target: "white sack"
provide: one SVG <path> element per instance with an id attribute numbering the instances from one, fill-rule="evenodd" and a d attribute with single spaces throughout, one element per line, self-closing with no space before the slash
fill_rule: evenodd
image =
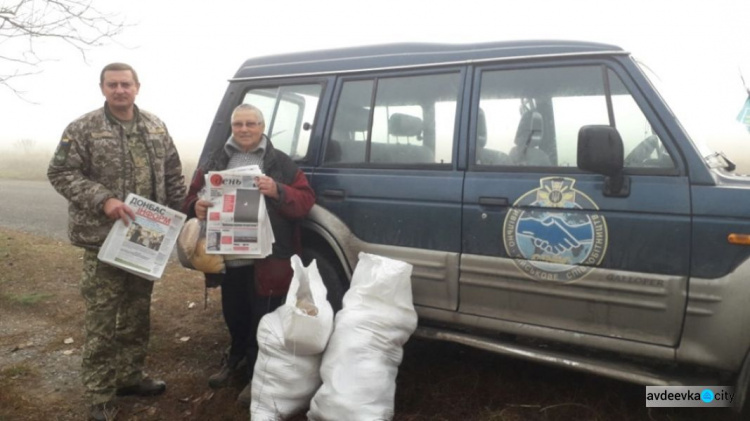
<path id="1" fill-rule="evenodd" d="M 412 302 L 411 279 L 412 266 L 407 263 L 370 254 L 359 253 L 359 262 L 354 272 L 351 285 L 343 300 L 343 309 L 336 315 L 334 331 L 324 354 L 321 369 L 322 385 L 313 398 L 307 415 L 310 420 L 322 421 L 337 420 L 358 421 L 389 420 L 394 416 L 395 382 L 397 372 L 403 356 L 403 346 L 417 326 L 417 315 Z"/>
<path id="2" fill-rule="evenodd" d="M 326 297 L 327 292 L 318 271 L 316 262 L 305 268 L 298 256 L 292 256 L 292 265 L 295 272 L 285 304 L 262 318 L 258 330 L 259 355 L 256 361 L 251 385 L 252 389 L 250 412 L 250 419 L 259 421 L 282 420 L 290 417 L 309 406 L 310 399 L 321 384 L 319 369 L 322 356 L 333 327 L 333 311 Z M 297 306 L 303 306 L 304 311 Z"/>
<path id="3" fill-rule="evenodd" d="M 306 269 L 299 257 L 295 255 L 291 260 L 294 274 L 285 303 L 286 310 L 281 314 L 286 347 L 298 355 L 311 355 L 320 354 L 324 351 L 333 329 L 333 310 L 327 299 L 327 291 L 317 267 L 317 262 L 313 261 Z"/>

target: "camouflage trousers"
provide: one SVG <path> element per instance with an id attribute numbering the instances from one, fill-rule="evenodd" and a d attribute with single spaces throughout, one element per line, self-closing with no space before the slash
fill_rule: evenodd
<path id="1" fill-rule="evenodd" d="M 137 384 L 142 378 L 150 331 L 150 305 L 153 282 L 149 281 L 113 267 L 97 260 L 97 251 L 85 250 L 83 260 L 83 272 L 81 282 L 81 292 L 86 304 L 85 325 L 85 339 L 82 358 L 82 380 L 86 390 L 86 397 L 90 404 L 102 403 L 113 399 L 116 388 Z"/>

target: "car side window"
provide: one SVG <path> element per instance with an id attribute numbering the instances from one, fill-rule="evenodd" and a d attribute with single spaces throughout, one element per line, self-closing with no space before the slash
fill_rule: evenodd
<path id="1" fill-rule="evenodd" d="M 327 164 L 373 164 L 393 166 L 452 163 L 452 159 L 459 84 L 459 72 L 452 73 L 399 77 L 386 77 L 343 82 L 336 109 L 327 147 L 325 160 Z"/>
<path id="2" fill-rule="evenodd" d="M 310 142 L 311 128 L 314 121 L 323 87 L 319 84 L 305 84 L 257 88 L 247 91 L 242 102 L 251 104 L 257 107 L 263 112 L 266 125 L 266 133 L 271 140 L 275 148 L 284 152 L 294 159 L 300 159 L 307 155 Z"/>
<path id="3" fill-rule="evenodd" d="M 602 66 L 570 66 L 530 69 L 498 70 L 484 71 L 481 76 L 481 89 L 477 116 L 475 165 L 551 167 L 576 167 L 578 132 L 582 126 L 596 124 L 614 126 L 623 138 L 626 168 L 674 168 L 674 163 L 637 103 L 616 74 L 610 69 L 606 70 L 607 81 Z"/>

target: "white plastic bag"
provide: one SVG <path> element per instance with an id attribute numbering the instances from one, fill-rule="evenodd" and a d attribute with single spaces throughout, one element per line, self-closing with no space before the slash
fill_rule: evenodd
<path id="1" fill-rule="evenodd" d="M 395 382 L 397 372 L 403 356 L 403 346 L 417 327 L 417 315 L 412 302 L 411 279 L 412 266 L 407 263 L 375 255 L 359 253 L 359 262 L 354 272 L 351 285 L 343 300 L 343 308 L 336 316 L 334 330 L 324 355 L 320 371 L 323 383 L 311 401 L 307 419 L 319 421 L 332 421 L 337 420 L 358 421 L 389 420 L 394 416 Z"/>
<path id="2" fill-rule="evenodd" d="M 323 351 L 333 330 L 333 311 L 326 297 L 327 292 L 317 268 L 316 262 L 305 268 L 298 256 L 292 256 L 292 265 L 295 273 L 284 305 L 262 318 L 258 330 L 259 353 L 254 368 L 250 414 L 251 420 L 270 421 L 282 420 L 290 417 L 309 406 L 310 400 L 321 383 L 319 369 Z"/>
<path id="3" fill-rule="evenodd" d="M 250 419 L 256 421 L 272 421 L 283 420 L 292 416 L 308 406 L 311 398 L 320 385 L 320 376 L 319 371 L 321 355 L 294 355 L 284 344 L 283 329 L 280 314 L 275 311 L 266 315 L 262 318 L 258 329 L 259 351 L 256 361 L 251 385 L 252 389 L 250 411 Z"/>
<path id="4" fill-rule="evenodd" d="M 291 260 L 294 273 L 286 300 L 285 309 L 281 314 L 283 328 L 286 347 L 291 350 L 297 355 L 311 355 L 320 354 L 324 351 L 333 329 L 333 310 L 327 299 L 327 291 L 317 267 L 317 262 L 313 261 L 306 269 L 299 257 L 295 255 Z"/>

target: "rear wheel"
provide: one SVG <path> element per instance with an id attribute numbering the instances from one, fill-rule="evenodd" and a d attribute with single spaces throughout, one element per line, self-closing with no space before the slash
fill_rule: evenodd
<path id="1" fill-rule="evenodd" d="M 318 269 L 324 284 L 327 290 L 327 298 L 335 313 L 339 311 L 342 307 L 342 301 L 347 285 L 344 274 L 337 262 L 324 253 L 318 250 L 309 248 L 305 248 L 302 253 L 302 257 L 303 263 L 307 266 L 312 260 L 316 260 Z"/>

